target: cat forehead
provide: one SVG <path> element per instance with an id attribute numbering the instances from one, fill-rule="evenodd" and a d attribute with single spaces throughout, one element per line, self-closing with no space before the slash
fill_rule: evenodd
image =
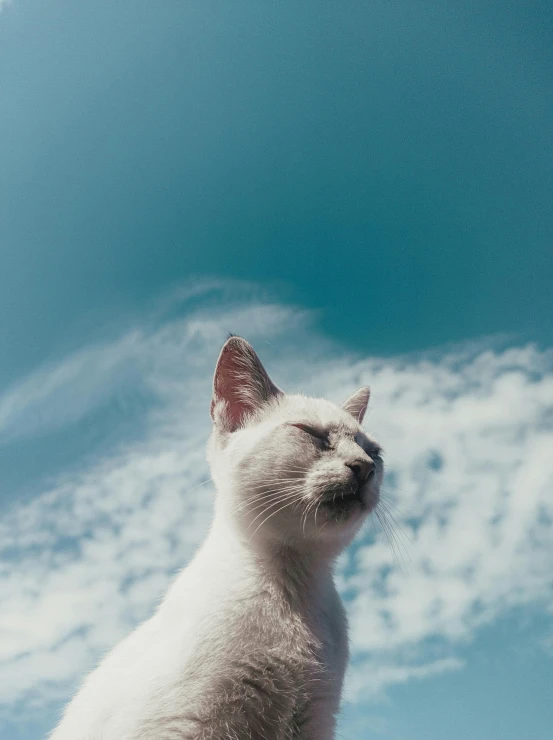
<path id="1" fill-rule="evenodd" d="M 329 427 L 337 425 L 348 428 L 353 432 L 357 431 L 360 427 L 350 414 L 336 405 L 325 399 L 310 397 L 299 395 L 287 395 L 279 404 L 276 414 L 281 421 L 289 421 L 311 423 L 325 427 Z"/>

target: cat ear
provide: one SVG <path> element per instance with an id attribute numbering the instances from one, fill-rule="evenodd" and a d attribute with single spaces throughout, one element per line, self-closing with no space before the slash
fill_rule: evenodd
<path id="1" fill-rule="evenodd" d="M 360 424 L 362 423 L 368 404 L 370 396 L 370 388 L 367 386 L 363 386 L 353 394 L 342 404 L 342 408 L 352 415 Z"/>
<path id="2" fill-rule="evenodd" d="M 283 393 L 272 382 L 257 355 L 249 343 L 237 336 L 231 336 L 222 348 L 216 367 L 213 385 L 213 394 L 211 404 L 211 416 L 215 424 L 225 431 L 232 432 L 242 426 L 247 416 L 253 413 L 266 402 Z"/>

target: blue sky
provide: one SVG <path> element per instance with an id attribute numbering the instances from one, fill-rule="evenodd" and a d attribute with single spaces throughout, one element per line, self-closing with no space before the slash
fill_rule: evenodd
<path id="1" fill-rule="evenodd" d="M 547 740 L 553 736 L 553 425 L 552 286 L 553 10 L 546 2 L 289 2 L 48 2 L 14 0 L 0 3 L 0 502 L 2 609 L 0 616 L 0 737 L 16 740 L 42 737 L 82 675 L 111 644 L 147 615 L 172 574 L 187 561 L 208 525 L 212 491 L 193 487 L 207 476 L 202 450 L 208 431 L 209 376 L 225 333 L 240 332 L 255 344 L 279 385 L 340 399 L 362 381 L 373 387 L 373 408 L 367 424 L 385 446 L 390 474 L 387 488 L 399 525 L 396 557 L 380 529 L 370 527 L 340 563 L 339 582 L 350 613 L 354 650 L 341 738 Z"/>

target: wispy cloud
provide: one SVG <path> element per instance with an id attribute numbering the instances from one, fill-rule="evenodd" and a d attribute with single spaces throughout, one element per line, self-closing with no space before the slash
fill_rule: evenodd
<path id="1" fill-rule="evenodd" d="M 480 626 L 523 604 L 553 610 L 553 458 L 553 359 L 532 346 L 498 350 L 458 351 L 390 360 L 358 357 L 344 352 L 311 329 L 306 314 L 276 303 L 235 301 L 228 296 L 214 308 L 196 308 L 185 315 L 134 328 L 111 342 L 87 348 L 54 366 L 36 372 L 0 397 L 0 439 L 10 441 L 44 433 L 59 426 L 74 425 L 75 434 L 97 408 L 131 397 L 123 413 L 133 414 L 134 398 L 146 399 L 139 420 L 140 434 L 121 438 L 110 452 L 72 472 L 59 475 L 57 482 L 25 504 L 15 503 L 0 523 L 2 611 L 0 619 L 0 700 L 8 707 L 17 701 L 29 706 L 63 699 L 100 654 L 149 613 L 176 570 L 186 563 L 208 526 L 213 495 L 204 458 L 204 445 L 209 431 L 208 402 L 212 369 L 220 345 L 229 330 L 244 334 L 256 345 L 280 385 L 341 400 L 358 384 L 368 382 L 374 390 L 368 424 L 388 450 L 389 494 L 400 510 L 391 510 L 408 539 L 395 543 L 396 556 L 382 531 L 371 527 L 342 560 L 338 579 L 350 613 L 354 654 L 347 694 L 354 700 L 377 694 L 388 685 L 461 667 L 457 647 L 473 637 Z"/>

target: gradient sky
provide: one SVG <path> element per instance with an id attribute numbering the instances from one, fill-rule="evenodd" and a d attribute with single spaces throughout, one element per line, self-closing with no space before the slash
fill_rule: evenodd
<path id="1" fill-rule="evenodd" d="M 255 341 L 278 381 L 338 398 L 363 378 L 373 386 L 375 430 L 390 455 L 390 489 L 404 533 L 400 568 L 380 534 L 369 531 L 340 567 L 358 646 L 340 737 L 400 740 L 551 740 L 553 736 L 553 432 L 553 241 L 553 5 L 544 1 L 489 0 L 216 2 L 180 0 L 78 3 L 56 0 L 0 0 L 0 526 L 5 534 L 0 572 L 7 604 L 0 635 L 0 738 L 24 740 L 43 736 L 78 679 L 104 649 L 147 614 L 170 574 L 189 557 L 209 518 L 209 498 L 189 501 L 186 491 L 206 474 L 201 451 L 208 429 L 209 374 L 225 332 L 238 331 Z M 123 513 L 143 533 L 147 503 L 126 499 L 120 476 L 165 504 L 158 529 L 139 546 L 162 564 L 155 573 L 140 569 L 131 546 L 121 556 L 129 566 L 114 575 L 102 553 L 118 546 L 105 533 L 123 526 Z M 90 565 L 103 588 L 88 602 Z M 155 461 L 156 478 L 139 465 L 142 458 Z M 440 544 L 440 526 L 452 548 L 446 556 Z M 173 532 L 180 515 L 196 523 Z M 82 603 L 98 621 L 86 624 Z M 479 515 L 490 527 L 471 527 Z"/>

